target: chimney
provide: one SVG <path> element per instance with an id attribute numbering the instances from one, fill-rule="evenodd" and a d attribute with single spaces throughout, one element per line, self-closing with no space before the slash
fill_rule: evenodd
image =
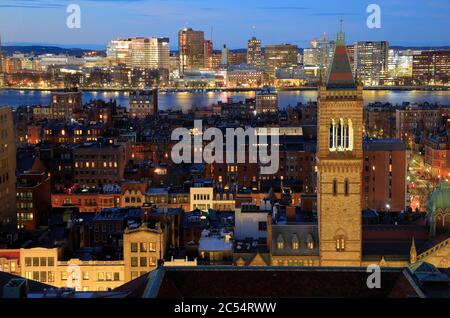
<path id="1" fill-rule="evenodd" d="M 295 222 L 296 220 L 296 210 L 295 206 L 291 206 L 291 205 L 286 207 L 286 217 L 288 222 Z"/>

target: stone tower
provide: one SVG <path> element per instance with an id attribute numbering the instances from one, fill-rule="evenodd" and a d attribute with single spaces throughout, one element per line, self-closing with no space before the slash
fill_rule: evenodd
<path id="1" fill-rule="evenodd" d="M 362 138 L 363 132 L 363 87 L 354 79 L 345 43 L 345 35 L 342 31 L 338 33 L 333 60 L 325 83 L 320 83 L 318 102 L 318 145 L 317 149 L 318 175 L 318 202 L 320 249 L 320 258 L 321 266 L 361 266 L 362 232 L 361 189 L 363 162 Z"/>

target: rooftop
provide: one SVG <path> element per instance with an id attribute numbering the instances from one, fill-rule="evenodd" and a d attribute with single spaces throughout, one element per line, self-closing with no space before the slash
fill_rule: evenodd
<path id="1" fill-rule="evenodd" d="M 372 139 L 365 139 L 363 143 L 364 150 L 367 151 L 404 151 L 406 150 L 406 146 L 404 142 L 402 140 L 398 139 L 374 139 L 370 138 Z"/>
<path id="2" fill-rule="evenodd" d="M 144 284 L 146 288 L 143 295 L 144 298 L 178 298 L 183 297 L 192 298 L 215 297 L 219 298 L 236 297 L 277 297 L 281 298 L 304 297 L 330 297 L 359 298 L 364 297 L 385 298 L 418 297 L 418 294 L 407 277 L 408 273 L 398 268 L 383 268 L 381 274 L 382 285 L 380 289 L 367 289 L 367 275 L 366 268 L 318 267 L 237 267 L 216 266 L 199 266 L 195 267 L 180 267 L 160 268 L 146 275 L 146 279 L 139 278 L 140 283 L 132 288 L 143 290 L 139 285 Z"/>

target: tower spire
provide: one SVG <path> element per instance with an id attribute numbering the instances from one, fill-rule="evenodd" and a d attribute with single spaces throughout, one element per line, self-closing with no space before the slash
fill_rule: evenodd
<path id="1" fill-rule="evenodd" d="M 353 75 L 353 73 L 347 51 L 345 40 L 345 34 L 342 27 L 343 21 L 342 19 L 340 20 L 341 26 L 340 32 L 337 35 L 337 36 L 334 54 L 332 61 L 331 66 L 329 70 L 327 82 L 327 88 L 332 89 L 353 89 L 357 88 Z"/>

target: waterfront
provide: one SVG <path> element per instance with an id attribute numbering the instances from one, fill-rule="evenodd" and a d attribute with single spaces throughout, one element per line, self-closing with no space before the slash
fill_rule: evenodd
<path id="1" fill-rule="evenodd" d="M 202 93 L 184 92 L 177 92 L 175 93 L 159 93 L 159 106 L 160 110 L 179 109 L 186 111 L 193 107 L 197 107 L 201 108 L 209 106 L 218 101 L 227 101 L 228 97 L 236 101 L 254 97 L 255 92 L 206 92 Z M 403 102 L 416 103 L 428 102 L 443 105 L 450 105 L 450 91 L 420 91 L 380 90 L 364 90 L 364 100 L 366 104 L 377 101 L 382 102 L 389 102 L 393 104 L 402 104 Z M 50 102 L 51 91 L 19 90 L 6 90 L 0 90 L 0 105 L 9 105 L 15 108 L 19 106 L 34 105 L 48 105 Z M 279 91 L 279 107 L 284 108 L 289 105 L 295 105 L 299 102 L 305 103 L 309 101 L 315 101 L 317 98 L 317 91 L 313 90 L 305 90 L 301 91 Z M 128 92 L 109 92 L 85 91 L 83 94 L 83 102 L 87 102 L 92 99 L 98 99 L 109 100 L 114 99 L 122 106 L 128 106 Z"/>

